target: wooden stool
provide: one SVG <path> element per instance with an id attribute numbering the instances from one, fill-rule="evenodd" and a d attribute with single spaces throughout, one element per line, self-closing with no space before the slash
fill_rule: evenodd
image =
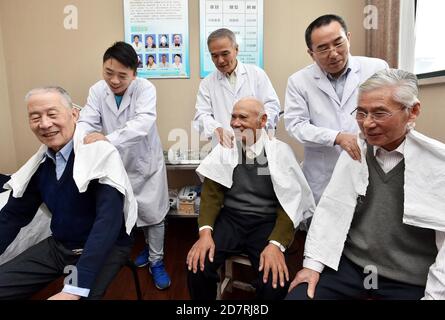
<path id="1" fill-rule="evenodd" d="M 232 288 L 236 288 L 247 291 L 252 292 L 256 291 L 252 284 L 237 280 L 233 279 L 233 264 L 236 263 L 247 266 L 252 266 L 250 261 L 246 255 L 242 254 L 240 255 L 236 255 L 228 257 L 225 262 L 224 269 L 224 277 L 222 276 L 221 267 L 219 270 L 220 278 L 220 282 L 218 283 L 217 294 L 217 300 L 221 300 L 222 296 L 225 291 L 232 292 Z"/>

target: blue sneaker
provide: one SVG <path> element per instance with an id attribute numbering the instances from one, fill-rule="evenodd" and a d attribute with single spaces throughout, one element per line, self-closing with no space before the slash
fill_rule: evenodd
<path id="1" fill-rule="evenodd" d="M 134 264 L 138 267 L 145 267 L 149 262 L 148 257 L 149 259 L 149 251 L 147 247 L 145 246 L 144 248 L 139 254 L 134 261 Z"/>
<path id="2" fill-rule="evenodd" d="M 153 263 L 153 265 L 149 266 L 149 272 L 152 274 L 154 283 L 156 287 L 160 290 L 163 290 L 167 288 L 171 285 L 171 280 L 165 269 L 164 262 L 161 260 Z"/>

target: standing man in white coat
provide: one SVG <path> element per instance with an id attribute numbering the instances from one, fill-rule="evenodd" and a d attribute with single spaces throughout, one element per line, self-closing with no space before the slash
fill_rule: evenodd
<path id="1" fill-rule="evenodd" d="M 229 29 L 222 28 L 211 33 L 206 41 L 214 64 L 217 69 L 203 80 L 200 84 L 196 104 L 196 113 L 193 122 L 195 129 L 203 133 L 206 138 L 216 137 L 218 142 L 227 147 L 231 147 L 233 143 L 233 136 L 230 131 L 231 114 L 234 104 L 243 97 L 254 97 L 261 101 L 264 105 L 268 119 L 266 129 L 274 129 L 278 120 L 280 109 L 279 99 L 266 73 L 261 69 L 253 65 L 244 64 L 237 60 L 238 50 L 235 34 Z"/>
<path id="2" fill-rule="evenodd" d="M 324 15 L 313 21 L 306 30 L 305 38 L 309 54 L 315 63 L 295 73 L 289 78 L 286 92 L 285 101 L 284 117 L 286 129 L 290 135 L 304 145 L 304 154 L 303 171 L 312 190 L 317 204 L 330 179 L 334 167 L 341 151 L 345 150 L 354 160 L 361 160 L 359 149 L 356 142 L 357 124 L 354 118 L 350 114 L 356 107 L 358 87 L 362 83 L 377 71 L 388 68 L 387 62 L 373 58 L 351 56 L 349 51 L 351 35 L 343 19 L 335 15 Z"/>
<path id="3" fill-rule="evenodd" d="M 136 264 L 141 267 L 149 264 L 149 270 L 158 289 L 164 289 L 170 286 L 171 281 L 165 269 L 163 258 L 164 235 L 165 231 L 164 220 L 169 208 L 167 180 L 163 152 L 156 125 L 156 88 L 147 80 L 136 77 L 138 59 L 135 50 L 128 44 L 124 42 L 117 42 L 106 50 L 103 59 L 103 79 L 90 88 L 86 106 L 82 109 L 77 129 L 86 134 L 84 140 L 86 144 L 101 140 L 110 141 L 119 151 L 131 182 L 138 204 L 138 217 L 137 226 L 143 227 L 145 238 L 148 248 L 144 249 L 136 260 Z"/>

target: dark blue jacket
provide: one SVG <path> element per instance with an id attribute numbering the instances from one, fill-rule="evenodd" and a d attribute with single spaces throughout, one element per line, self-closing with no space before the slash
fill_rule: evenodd
<path id="1" fill-rule="evenodd" d="M 76 265 L 78 273 L 78 287 L 90 289 L 114 244 L 115 245 L 131 245 L 131 240 L 125 231 L 123 208 L 123 195 L 111 186 L 100 184 L 97 180 L 91 181 L 86 192 L 80 194 L 73 178 L 74 151 L 72 151 L 65 169 L 58 181 L 56 177 L 55 164 L 49 159 L 45 159 L 31 179 L 24 194 L 21 198 L 15 198 L 11 195 L 8 202 L 0 212 L 0 255 L 15 238 L 22 227 L 31 222 L 41 204 L 45 203 L 52 215 L 50 229 L 55 240 L 60 242 L 68 249 L 84 249 Z"/>

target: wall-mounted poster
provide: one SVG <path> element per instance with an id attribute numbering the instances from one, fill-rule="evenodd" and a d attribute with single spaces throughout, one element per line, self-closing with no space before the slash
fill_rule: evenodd
<path id="1" fill-rule="evenodd" d="M 189 55 L 188 10 L 188 0 L 124 0 L 125 41 L 133 46 L 137 53 L 139 58 L 138 76 L 144 78 L 189 78 L 190 74 Z"/>
<path id="2" fill-rule="evenodd" d="M 200 0 L 200 75 L 202 78 L 216 70 L 207 47 L 207 37 L 213 31 L 220 28 L 227 28 L 231 30 L 235 33 L 239 47 L 238 59 L 243 63 L 254 64 L 263 68 L 263 0 Z"/>

